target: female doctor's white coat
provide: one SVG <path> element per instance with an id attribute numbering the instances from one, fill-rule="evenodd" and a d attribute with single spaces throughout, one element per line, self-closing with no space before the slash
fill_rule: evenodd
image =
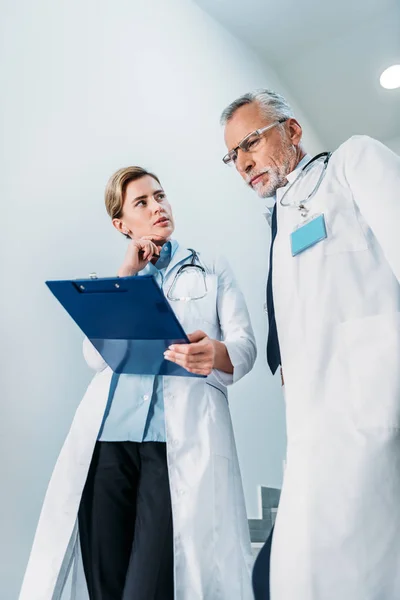
<path id="1" fill-rule="evenodd" d="M 251 582 L 251 551 L 242 486 L 227 398 L 226 387 L 251 371 L 256 355 L 255 341 L 244 299 L 225 260 L 205 260 L 200 253 L 200 261 L 206 269 L 208 294 L 202 299 L 187 303 L 175 302 L 170 303 L 186 331 L 203 330 L 211 337 L 225 342 L 234 367 L 234 376 L 215 371 L 206 379 L 177 377 L 164 377 L 164 392 L 167 452 L 173 515 L 174 541 L 175 600 L 248 600 L 252 599 Z M 19 600 L 57 600 L 68 597 L 72 600 L 89 600 L 80 553 L 77 514 L 93 450 L 106 407 L 112 372 L 91 344 L 87 341 L 84 347 L 85 359 L 97 372 L 79 406 L 51 478 L 44 502 Z M 166 272 L 163 289 L 168 290 L 178 269 L 192 254 L 179 246 Z"/>
<path id="2" fill-rule="evenodd" d="M 274 248 L 273 281 L 274 302 L 285 382 L 288 445 L 286 470 L 271 551 L 271 600 L 400 600 L 400 158 L 379 142 L 364 136 L 355 136 L 343 144 L 332 156 L 320 188 L 309 204 L 312 214 L 324 213 L 328 238 L 295 257 L 291 255 L 290 235 L 300 221 L 298 210 L 281 206 L 282 188 L 277 195 L 277 235 Z M 316 166 L 287 195 L 283 202 L 304 199 L 312 190 L 321 170 Z M 297 176 L 295 172 L 288 177 L 290 183 Z"/>

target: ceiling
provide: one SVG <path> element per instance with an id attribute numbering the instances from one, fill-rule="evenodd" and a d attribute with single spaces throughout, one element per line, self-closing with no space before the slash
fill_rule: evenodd
<path id="1" fill-rule="evenodd" d="M 364 133 L 384 141 L 400 138 L 400 89 L 384 90 L 379 83 L 379 76 L 384 69 L 394 63 L 400 63 L 400 0 L 336 0 L 332 2 L 317 0 L 234 0 L 196 0 L 197 4 L 234 35 L 255 50 L 273 70 L 307 117 L 326 146 L 333 149 L 352 134 Z"/>

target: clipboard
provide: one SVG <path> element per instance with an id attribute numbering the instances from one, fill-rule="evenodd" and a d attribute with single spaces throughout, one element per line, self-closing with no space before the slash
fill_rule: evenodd
<path id="1" fill-rule="evenodd" d="M 194 377 L 204 377 L 189 372 L 179 365 L 164 359 L 164 352 L 172 344 L 182 344 L 189 343 L 189 339 L 163 293 L 152 276 L 145 275 L 137 277 L 84 279 L 80 280 L 46 281 L 47 286 L 70 316 L 91 342 L 112 370 L 118 374 L 154 375 Z"/>

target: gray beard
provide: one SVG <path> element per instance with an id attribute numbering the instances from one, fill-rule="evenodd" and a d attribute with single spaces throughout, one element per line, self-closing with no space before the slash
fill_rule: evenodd
<path id="1" fill-rule="evenodd" d="M 264 185 L 260 184 L 252 189 L 263 199 L 275 196 L 278 189 L 285 186 L 287 183 L 287 176 L 291 170 L 290 166 L 293 155 L 292 146 L 286 149 L 283 162 L 276 168 L 268 171 L 269 179 L 268 184 Z"/>
<path id="2" fill-rule="evenodd" d="M 280 188 L 286 186 L 287 182 L 286 176 L 282 176 L 275 173 L 269 173 L 269 181 L 267 186 L 260 185 L 258 191 L 257 188 L 255 190 L 259 197 L 264 199 L 272 197 L 276 195 L 276 191 Z"/>

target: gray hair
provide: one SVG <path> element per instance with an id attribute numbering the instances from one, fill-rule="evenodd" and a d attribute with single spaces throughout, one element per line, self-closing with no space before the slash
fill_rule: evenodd
<path id="1" fill-rule="evenodd" d="M 289 118 L 293 118 L 294 116 L 292 109 L 286 100 L 283 96 L 271 90 L 265 89 L 260 89 L 243 95 L 231 103 L 222 113 L 220 121 L 222 126 L 225 126 L 240 107 L 254 103 L 258 103 L 266 117 L 274 119 Z"/>

